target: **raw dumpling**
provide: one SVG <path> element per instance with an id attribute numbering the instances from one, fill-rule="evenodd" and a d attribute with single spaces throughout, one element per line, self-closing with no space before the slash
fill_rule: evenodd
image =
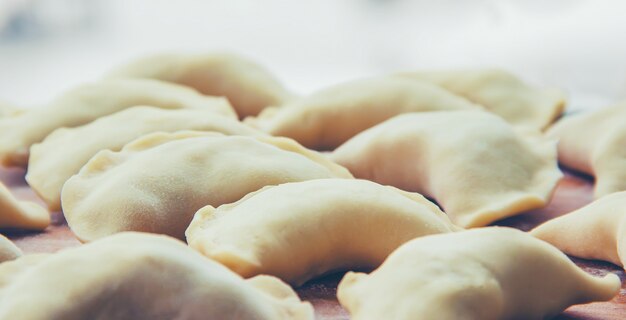
<path id="1" fill-rule="evenodd" d="M 11 260 L 13 260 L 21 256 L 22 254 L 21 250 L 7 238 L 3 235 L 0 234 L 0 263 Z"/>
<path id="2" fill-rule="evenodd" d="M 247 194 L 268 185 L 322 178 L 342 177 L 352 178 L 347 170 L 331 162 L 318 153 L 305 149 L 293 141 L 285 138 L 263 137 L 226 136 L 217 133 L 180 132 L 176 133 L 156 133 L 145 136 L 127 145 L 119 152 L 104 150 L 95 155 L 79 172 L 65 183 L 62 192 L 62 207 L 69 225 L 79 239 L 88 241 L 122 231 L 141 231 L 167 234 L 181 239 L 195 212 L 206 205 L 216 206 L 237 201 Z"/>
<path id="3" fill-rule="evenodd" d="M 45 107 L 33 109 L 13 117 L 0 119 L 0 162 L 5 165 L 14 166 L 27 166 L 30 145 L 40 142 L 49 134 L 57 128 L 79 126 L 90 122 L 100 117 L 105 116 L 136 105 L 148 105 L 168 109 L 191 108 L 199 108 L 214 111 L 225 116 L 235 117 L 234 112 L 225 99 L 204 96 L 189 88 L 155 80 L 135 79 L 137 80 L 122 79 L 104 81 L 83 85 L 67 92 Z"/>
<path id="4" fill-rule="evenodd" d="M 248 123 L 275 136 L 284 136 L 294 139 L 306 147 L 322 150 L 332 150 L 358 133 L 398 114 L 412 112 L 479 109 L 479 107 L 462 98 L 433 85 L 399 78 L 388 77 L 355 81 L 334 86 L 294 101 L 280 108 L 267 109 L 256 118 L 247 119 Z"/>
<path id="5" fill-rule="evenodd" d="M 481 105 L 487 110 L 500 116 L 512 124 L 542 130 L 546 128 L 560 116 L 565 108 L 565 100 L 562 92 L 554 89 L 539 89 L 530 87 L 513 75 L 505 71 L 496 69 L 486 69 L 482 70 L 470 70 L 448 71 L 416 72 L 401 74 L 402 76 L 439 85 L 453 93 L 464 97 L 475 103 Z"/>
<path id="6" fill-rule="evenodd" d="M 0 183 L 0 228 L 13 228 L 33 230 L 44 230 L 50 223 L 50 216 L 47 210 L 34 202 L 26 201 L 21 201 L 15 198 L 8 188 L 4 184 Z"/>
<path id="7" fill-rule="evenodd" d="M 236 203 L 223 205 L 217 208 L 208 206 L 198 211 L 186 233 L 189 245 L 207 256 L 220 262 L 245 277 L 266 274 L 274 275 L 293 285 L 300 285 L 312 278 L 338 270 L 372 268 L 377 266 L 398 246 L 414 237 L 458 230 L 437 207 L 419 194 L 405 192 L 389 186 L 382 186 L 366 180 L 338 179 L 319 179 L 268 187 L 248 195 Z"/>
<path id="8" fill-rule="evenodd" d="M 124 233 L 76 248 L 67 249 L 55 254 L 28 256 L 0 265 L 0 318 L 28 320 L 59 319 L 71 320 L 88 319 L 213 319 L 288 320 L 313 319 L 313 309 L 307 302 L 301 302 L 294 291 L 278 279 L 267 275 L 245 280 L 223 266 L 196 253 L 183 243 L 169 237 L 136 233 Z"/>
<path id="9" fill-rule="evenodd" d="M 240 56 L 229 54 L 162 54 L 140 59 L 119 68 L 111 73 L 109 77 L 132 77 L 149 78 L 172 82 L 192 87 L 204 94 L 215 96 L 226 96 L 241 118 L 248 116 L 256 115 L 267 106 L 281 105 L 286 101 L 291 98 L 291 94 L 281 85 L 275 77 L 262 67 Z"/>
<path id="10" fill-rule="evenodd" d="M 622 267 L 626 266 L 626 191 L 611 194 L 603 197 L 584 207 L 545 223 L 532 230 L 531 234 L 536 237 L 552 244 L 567 254 L 587 259 L 597 259 L 611 262 Z"/>
<path id="11" fill-rule="evenodd" d="M 565 166 L 595 176 L 595 187 L 594 194 L 596 198 L 618 191 L 626 191 L 626 102 L 594 112 L 564 118 L 548 131 L 548 136 L 559 139 L 558 147 L 559 161 Z"/>
<path id="12" fill-rule="evenodd" d="M 599 279 L 588 275 L 554 247 L 515 229 L 491 227 L 449 234 L 428 236 L 407 242 L 391 254 L 380 267 L 370 274 L 348 272 L 340 283 L 337 294 L 340 302 L 350 313 L 353 320 L 376 319 L 473 320 L 550 319 L 572 304 L 609 300 L 619 292 L 621 284 L 619 279 L 614 273 Z"/>
<path id="13" fill-rule="evenodd" d="M 435 199 L 456 224 L 465 227 L 485 226 L 497 220 L 517 214 L 527 210 L 544 206 L 549 200 L 558 180 L 563 176 L 557 167 L 555 142 L 546 140 L 537 133 L 529 132 L 522 134 L 500 118 L 482 111 L 459 111 L 451 112 L 417 113 L 398 116 L 359 134 L 332 153 L 332 159 L 344 166 L 356 177 L 375 181 L 382 184 L 392 185 L 405 190 L 417 192 Z"/>
<path id="14" fill-rule="evenodd" d="M 100 150 L 109 149 L 113 151 L 118 151 L 127 143 L 145 134 L 158 131 L 169 132 L 184 130 L 216 131 L 229 135 L 253 135 L 262 133 L 241 123 L 235 119 L 220 116 L 211 110 L 199 109 L 179 109 L 171 110 L 141 106 L 127 109 L 99 119 L 86 125 L 78 127 L 57 129 L 41 143 L 32 146 L 30 154 L 28 171 L 26 178 L 29 184 L 48 204 L 50 210 L 60 210 L 60 197 L 62 186 L 72 175 L 76 174 L 85 163 Z"/>

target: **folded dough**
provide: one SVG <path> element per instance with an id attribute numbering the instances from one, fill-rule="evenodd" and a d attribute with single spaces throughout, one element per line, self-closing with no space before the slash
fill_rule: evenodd
<path id="1" fill-rule="evenodd" d="M 530 87 L 513 75 L 505 71 L 497 69 L 484 69 L 482 70 L 469 70 L 447 71 L 415 72 L 400 74 L 401 76 L 422 81 L 426 81 L 440 86 L 455 94 L 462 96 L 492 112 L 500 116 L 512 124 L 542 130 L 546 128 L 562 114 L 565 108 L 565 100 L 564 95 L 560 90 L 550 89 L 539 89 Z"/>
<path id="2" fill-rule="evenodd" d="M 567 254 L 582 258 L 608 261 L 622 267 L 626 267 L 626 191 L 611 194 L 603 197 L 586 206 L 567 214 L 548 221 L 532 230 L 531 234 L 536 237 L 552 244 Z"/>
<path id="3" fill-rule="evenodd" d="M 313 319 L 313 310 L 309 303 L 301 302 L 294 291 L 278 279 L 266 276 L 245 280 L 221 265 L 198 254 L 182 243 L 169 237 L 136 233 L 124 233 L 76 248 L 67 249 L 55 254 L 28 256 L 0 265 L 0 318 L 29 320 L 50 319 L 253 319 Z"/>
<path id="4" fill-rule="evenodd" d="M 285 136 L 294 139 L 306 147 L 325 150 L 332 150 L 358 133 L 398 114 L 412 112 L 458 110 L 479 109 L 479 107 L 462 98 L 448 92 L 434 85 L 398 78 L 388 77 L 354 81 L 334 86 L 294 101 L 280 108 L 270 108 L 261 113 L 257 118 L 246 119 L 246 122 L 276 136 Z"/>
<path id="5" fill-rule="evenodd" d="M 60 210 L 60 197 L 62 186 L 72 175 L 76 174 L 87 161 L 99 151 L 107 149 L 117 151 L 127 143 L 145 134 L 161 131 L 166 132 L 172 132 L 182 130 L 216 131 L 229 135 L 254 135 L 262 133 L 241 123 L 235 119 L 220 116 L 211 110 L 199 109 L 177 109 L 171 110 L 152 107 L 140 106 L 127 109 L 102 118 L 80 127 L 57 129 L 42 142 L 31 147 L 28 170 L 26 178 L 29 184 L 48 204 L 50 210 Z"/>
<path id="6" fill-rule="evenodd" d="M 50 216 L 47 210 L 34 202 L 26 201 L 21 201 L 15 198 L 8 188 L 4 184 L 0 182 L 0 228 L 14 228 L 34 230 L 44 230 L 50 223 Z"/>
<path id="7" fill-rule="evenodd" d="M 62 190 L 62 207 L 69 225 L 79 239 L 89 241 L 121 231 L 141 231 L 167 234 L 181 239 L 196 211 L 207 204 L 216 206 L 237 201 L 247 194 L 268 185 L 322 178 L 340 177 L 352 178 L 347 170 L 331 162 L 318 153 L 305 149 L 293 141 L 285 138 L 263 137 L 225 136 L 217 133 L 179 132 L 175 133 L 157 133 L 144 136 L 127 145 L 119 152 L 104 150 L 95 155 L 78 173 L 67 181 Z"/>
<path id="8" fill-rule="evenodd" d="M 560 121 L 547 132 L 548 136 L 559 139 L 558 148 L 559 161 L 565 166 L 595 176 L 595 185 L 594 196 L 598 198 L 611 193 L 626 190 L 626 102 L 614 106 L 602 109 L 598 111 L 567 117 Z"/>
<path id="9" fill-rule="evenodd" d="M 13 260 L 21 256 L 22 254 L 21 250 L 10 240 L 4 236 L 5 235 L 0 234 L 0 263 L 11 260 Z"/>
<path id="10" fill-rule="evenodd" d="M 614 273 L 599 279 L 586 274 L 557 249 L 518 230 L 506 228 L 490 227 L 450 234 L 434 235 L 416 239 L 406 243 L 392 253 L 378 269 L 369 274 L 348 272 L 340 283 L 337 294 L 339 301 L 351 314 L 351 319 L 357 320 L 370 319 L 430 319 L 443 320 L 550 319 L 572 304 L 609 300 L 619 292 L 621 284 L 619 279 Z"/>
<path id="11" fill-rule="evenodd" d="M 0 161 L 3 165 L 16 166 L 27 166 L 30 145 L 41 141 L 55 129 L 63 127 L 76 127 L 90 122 L 100 117 L 137 105 L 148 105 L 167 109 L 190 108 L 200 108 L 214 111 L 225 116 L 235 117 L 235 113 L 225 99 L 204 96 L 189 88 L 155 80 L 137 79 L 120 79 L 104 81 L 83 85 L 67 92 L 45 107 L 33 109 L 13 117 L 0 119 Z"/>
<path id="12" fill-rule="evenodd" d="M 110 73 L 108 77 L 128 77 L 149 78 L 172 82 L 192 87 L 204 94 L 227 97 L 241 118 L 248 116 L 256 115 L 267 106 L 281 105 L 293 96 L 278 82 L 274 76 L 261 66 L 240 56 L 232 54 L 161 54 L 143 58 L 122 66 Z"/>
<path id="13" fill-rule="evenodd" d="M 378 266 L 390 252 L 406 241 L 421 236 L 458 230 L 438 208 L 419 194 L 405 192 L 389 186 L 382 186 L 366 180 L 338 179 L 320 179 L 268 187 L 248 195 L 238 202 L 216 208 L 208 206 L 198 211 L 186 233 L 189 245 L 207 256 L 220 262 L 245 277 L 266 274 L 274 275 L 289 283 L 298 286 L 315 277 L 340 270 L 370 268 Z"/>
<path id="14" fill-rule="evenodd" d="M 416 113 L 398 116 L 359 134 L 333 152 L 332 159 L 349 169 L 355 177 L 366 179 L 420 193 L 435 199 L 456 224 L 465 227 L 485 226 L 497 220 L 517 214 L 527 210 L 544 206 L 548 201 L 558 181 L 562 175 L 557 166 L 555 143 L 533 132 L 521 133 L 497 116 L 481 111 L 456 111 L 451 112 Z"/>

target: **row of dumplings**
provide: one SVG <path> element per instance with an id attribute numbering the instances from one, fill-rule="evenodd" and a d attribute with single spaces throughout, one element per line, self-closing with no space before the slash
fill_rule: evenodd
<path id="1" fill-rule="evenodd" d="M 93 243 L 44 257 L 25 256 L 0 265 L 0 302 L 6 315 L 29 315 L 23 319 L 44 319 L 44 312 L 22 309 L 36 299 L 15 294 L 34 290 L 58 292 L 57 281 L 85 276 L 45 310 L 62 318 L 84 318 L 88 313 L 101 312 L 105 317 L 136 318 L 139 309 L 150 318 L 195 318 L 212 314 L 267 319 L 310 319 L 313 310 L 280 280 L 296 286 L 333 271 L 379 268 L 370 274 L 348 273 L 338 288 L 338 298 L 355 319 L 406 318 L 477 319 L 540 318 L 557 314 L 571 304 L 610 299 L 619 291 L 620 280 L 612 274 L 600 280 L 585 274 L 555 248 L 520 231 L 491 227 L 464 232 L 547 204 L 561 176 L 556 161 L 596 177 L 596 197 L 614 193 L 581 210 L 608 210 L 611 214 L 594 214 L 594 223 L 587 223 L 591 215 L 573 213 L 549 222 L 531 233 L 570 254 L 619 263 L 621 231 L 614 222 L 620 199 L 626 167 L 619 138 L 626 108 L 618 106 L 589 115 L 567 118 L 548 128 L 564 109 L 564 99 L 558 91 L 533 89 L 511 75 L 497 70 L 410 73 L 349 82 L 301 98 L 285 89 L 265 69 L 234 55 L 165 55 L 138 60 L 111 73 L 104 80 L 75 88 L 44 107 L 0 118 L 0 158 L 5 165 L 27 167 L 26 180 L 52 210 L 62 210 L 72 231 L 81 241 Z M 0 198 L 0 224 L 5 227 L 44 229 L 50 220 L 45 209 L 16 200 L 6 189 Z M 48 274 L 68 267 L 53 280 L 45 281 L 19 275 L 24 266 Z M 167 284 L 150 289 L 167 277 L 165 270 L 181 276 L 181 285 Z M 6 240 L 6 261 L 20 256 L 19 251 Z M 124 287 L 109 282 L 110 274 L 119 274 Z M 223 292 L 221 278 L 229 279 L 232 291 Z M 125 293 L 103 307 L 111 292 Z M 144 233 L 162 234 L 187 241 L 189 248 L 174 239 Z M 606 249 L 602 256 L 593 247 L 599 245 Z M 89 274 L 75 270 L 82 263 Z M 597 232 L 607 235 L 598 244 Z M 578 233 L 564 232 L 574 225 Z M 442 210 L 423 196 L 437 201 Z M 72 296 L 82 298 L 67 305 Z M 139 269 L 152 271 L 138 276 Z"/>

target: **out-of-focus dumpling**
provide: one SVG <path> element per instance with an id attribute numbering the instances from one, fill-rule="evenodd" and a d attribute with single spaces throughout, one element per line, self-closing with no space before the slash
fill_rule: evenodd
<path id="1" fill-rule="evenodd" d="M 569 255 L 587 259 L 596 259 L 608 261 L 622 267 L 626 267 L 626 191 L 611 194 L 603 197 L 586 206 L 560 217 L 550 220 L 531 231 L 531 235 L 550 243 Z"/>
<path id="2" fill-rule="evenodd" d="M 348 272 L 337 288 L 339 301 L 350 313 L 353 320 L 377 319 L 472 320 L 550 319 L 571 305 L 609 300 L 619 293 L 621 282 L 614 273 L 599 279 L 585 273 L 553 246 L 515 229 L 491 227 L 449 234 L 434 235 L 416 239 L 406 243 L 392 253 L 378 269 L 369 274 Z"/>
<path id="3" fill-rule="evenodd" d="M 7 261 L 13 260 L 21 256 L 22 254 L 21 250 L 10 240 L 4 236 L 5 235 L 0 234 L 0 263 Z"/>
<path id="4" fill-rule="evenodd" d="M 565 108 L 565 100 L 564 95 L 560 90 L 552 89 L 541 89 L 530 87 L 518 78 L 508 72 L 497 69 L 483 69 L 480 70 L 437 71 L 413 72 L 399 74 L 401 76 L 435 84 L 482 106 L 487 110 L 500 116 L 512 124 L 542 130 L 546 128 L 560 116 Z"/>
<path id="5" fill-rule="evenodd" d="M 342 179 L 320 179 L 268 187 L 249 195 L 236 203 L 223 205 L 217 208 L 208 206 L 198 211 L 186 233 L 189 245 L 207 256 L 220 262 L 246 278 L 261 274 L 269 274 L 295 285 L 300 285 L 313 278 L 333 271 L 373 268 L 379 265 L 390 252 L 406 241 L 420 236 L 457 230 L 444 213 L 419 194 L 410 193 L 364 180 Z"/>
<path id="6" fill-rule="evenodd" d="M 617 105 L 592 112 L 566 117 L 553 126 L 548 132 L 548 136 L 559 140 L 558 147 L 559 161 L 565 166 L 595 176 L 595 182 L 594 196 L 598 198 L 608 194 L 620 191 L 626 191 L 626 102 Z"/>
<path id="7" fill-rule="evenodd" d="M 324 150 L 334 149 L 358 133 L 399 114 L 413 112 L 481 109 L 479 107 L 464 99 L 434 85 L 400 78 L 389 77 L 355 81 L 330 87 L 303 98 L 297 99 L 280 108 L 268 108 L 256 118 L 249 118 L 246 122 L 272 135 L 289 137 L 309 148 Z"/>
<path id="8" fill-rule="evenodd" d="M 86 319 L 206 319 L 295 320 L 314 319 L 311 305 L 301 301 L 291 288 L 276 278 L 268 276 L 261 276 L 245 280 L 221 265 L 198 254 L 183 243 L 169 237 L 136 233 L 123 233 L 78 248 L 67 249 L 55 254 L 27 256 L 0 265 L 0 318 L 28 320 L 59 319 L 73 320 Z"/>
<path id="9" fill-rule="evenodd" d="M 31 187 L 45 200 L 51 210 L 61 210 L 60 199 L 62 186 L 72 175 L 76 174 L 87 161 L 99 151 L 107 149 L 117 151 L 127 143 L 145 134 L 161 131 L 170 132 L 185 130 L 215 131 L 229 135 L 254 135 L 262 133 L 241 123 L 235 119 L 221 116 L 213 111 L 204 109 L 177 109 L 171 110 L 152 107 L 139 106 L 127 109 L 102 118 L 80 127 L 57 129 L 41 143 L 33 145 L 30 152 L 29 165 L 26 179 Z"/>
<path id="10" fill-rule="evenodd" d="M 237 201 L 249 193 L 269 185 L 323 178 L 352 178 L 347 170 L 313 151 L 306 149 L 289 139 L 270 137 L 225 136 L 217 133 L 178 132 L 174 133 L 156 133 L 144 136 L 127 145 L 119 152 L 104 150 L 95 155 L 78 173 L 67 181 L 62 190 L 62 207 L 69 225 L 79 239 L 88 241 L 122 231 L 140 231 L 167 234 L 181 239 L 196 211 L 206 205 L 216 206 Z"/>
<path id="11" fill-rule="evenodd" d="M 104 116 L 138 105 L 148 105 L 166 109 L 197 108 L 214 111 L 225 116 L 235 117 L 235 113 L 226 100 L 222 98 L 204 96 L 194 90 L 182 86 L 154 80 L 140 79 L 115 79 L 82 85 L 65 93 L 44 107 L 36 108 L 12 117 L 0 118 L 0 164 L 11 166 L 27 166 L 30 146 L 43 140 L 49 134 L 60 127 L 76 127 L 90 122 Z"/>
<path id="12" fill-rule="evenodd" d="M 451 112 L 417 113 L 401 115 L 389 120 L 359 134 L 334 151 L 332 159 L 349 169 L 355 177 L 370 180 L 423 194 L 436 200 L 455 223 L 463 227 L 480 227 L 501 219 L 547 204 L 556 185 L 562 175 L 557 166 L 555 142 L 546 140 L 537 132 L 520 133 L 502 119 L 489 113 L 477 111 L 457 111 Z"/>
<path id="13" fill-rule="evenodd" d="M 162 54 L 142 58 L 118 68 L 108 75 L 111 77 L 128 77 L 149 78 L 176 83 L 192 87 L 202 93 L 207 95 L 227 97 L 241 118 L 256 115 L 268 106 L 281 105 L 293 96 L 279 83 L 275 77 L 262 67 L 247 59 L 233 54 Z"/>
<path id="14" fill-rule="evenodd" d="M 34 202 L 26 201 L 21 201 L 15 198 L 8 188 L 4 184 L 0 183 L 0 228 L 9 228 L 33 230 L 44 230 L 50 223 L 50 216 L 47 210 Z"/>

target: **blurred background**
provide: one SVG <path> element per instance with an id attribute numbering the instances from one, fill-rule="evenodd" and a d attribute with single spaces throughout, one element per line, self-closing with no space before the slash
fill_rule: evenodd
<path id="1" fill-rule="evenodd" d="M 332 84 L 355 78 L 409 69 L 463 68 L 470 67 L 502 67 L 537 85 L 560 87 L 568 92 L 571 110 L 599 107 L 626 98 L 626 1 L 614 0 L 343 0 L 232 0 L 224 1 L 176 0 L 0 0 L 0 99 L 22 107 L 35 106 L 46 102 L 62 91 L 83 82 L 97 79 L 112 66 L 139 56 L 162 51 L 185 52 L 233 51 L 259 61 L 296 92 L 305 93 Z"/>

